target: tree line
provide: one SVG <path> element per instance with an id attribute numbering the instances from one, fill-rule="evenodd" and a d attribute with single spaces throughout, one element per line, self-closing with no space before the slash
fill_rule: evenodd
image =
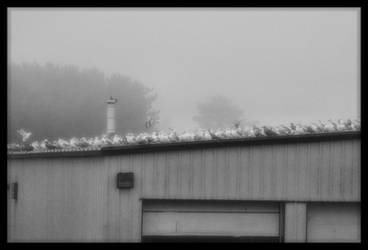
<path id="1" fill-rule="evenodd" d="M 16 130 L 22 128 L 32 132 L 32 140 L 64 138 L 101 135 L 106 129 L 106 101 L 111 95 L 118 99 L 116 111 L 116 133 L 138 132 L 146 130 L 145 122 L 148 117 L 158 116 L 158 111 L 153 109 L 152 105 L 157 96 L 153 89 L 147 87 L 143 84 L 128 77 L 118 74 L 107 77 L 104 73 L 96 69 L 81 70 L 77 66 L 71 65 L 62 66 L 50 63 L 43 65 L 35 63 L 23 63 L 19 64 L 11 64 L 9 68 L 8 95 L 8 141 L 15 141 L 18 137 Z"/>
<path id="2" fill-rule="evenodd" d="M 8 95 L 8 142 L 14 142 L 20 139 L 17 130 L 22 128 L 32 132 L 31 140 L 41 140 L 47 138 L 53 140 L 58 138 L 89 137 L 100 135 L 106 132 L 106 100 L 111 96 L 118 99 L 116 106 L 116 132 L 120 134 L 146 132 L 159 128 L 153 121 L 159 119 L 159 111 L 153 108 L 153 103 L 158 97 L 156 92 L 142 83 L 120 74 L 108 76 L 97 69 L 89 69 L 83 70 L 73 65 L 66 65 L 62 66 L 51 63 L 42 65 L 35 63 L 22 63 L 18 64 L 12 63 L 9 68 Z M 243 113 L 242 109 L 233 104 L 229 98 L 222 96 L 215 96 L 197 105 L 198 114 L 193 116 L 193 120 L 202 128 L 220 128 L 241 125 Z"/>

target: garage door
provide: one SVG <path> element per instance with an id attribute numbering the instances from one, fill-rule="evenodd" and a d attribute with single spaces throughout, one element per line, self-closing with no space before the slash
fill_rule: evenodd
<path id="1" fill-rule="evenodd" d="M 360 204 L 355 203 L 353 204 L 345 203 L 347 204 L 339 203 L 334 204 L 328 203 L 330 204 L 308 204 L 308 224 L 307 238 L 308 242 L 360 242 Z"/>
<path id="2" fill-rule="evenodd" d="M 150 241 L 154 240 L 165 241 L 175 240 L 184 241 L 201 241 L 205 240 L 214 241 L 218 240 L 229 241 L 235 240 L 246 241 L 277 241 L 280 239 L 279 228 L 279 205 L 276 203 L 255 203 L 233 202 L 176 201 L 155 201 L 151 200 L 143 202 L 143 214 L 142 237 L 144 241 Z"/>

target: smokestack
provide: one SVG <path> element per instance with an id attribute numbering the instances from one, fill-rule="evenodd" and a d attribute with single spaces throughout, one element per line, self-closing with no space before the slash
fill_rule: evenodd
<path id="1" fill-rule="evenodd" d="M 115 133 L 115 105 L 117 102 L 117 98 L 114 98 L 110 97 L 110 99 L 108 99 L 106 103 L 107 103 L 107 134 L 110 135 Z"/>

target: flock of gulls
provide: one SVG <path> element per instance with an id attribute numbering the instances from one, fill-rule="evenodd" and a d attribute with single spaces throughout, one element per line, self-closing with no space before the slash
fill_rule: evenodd
<path id="1" fill-rule="evenodd" d="M 27 142 L 32 133 L 21 129 L 17 131 L 22 137 L 22 143 L 11 143 L 7 145 L 8 152 L 38 152 L 88 150 L 99 149 L 105 146 L 120 145 L 133 145 L 150 144 L 171 143 L 215 140 L 236 139 L 255 137 L 280 136 L 287 136 L 308 134 L 329 133 L 347 131 L 360 131 L 360 119 L 339 119 L 335 121 L 331 120 L 324 122 L 320 121 L 303 125 L 298 123 L 297 124 L 291 123 L 288 125 L 282 125 L 274 127 L 268 126 L 259 126 L 243 127 L 237 126 L 232 128 L 220 129 L 201 129 L 190 131 L 186 131 L 178 133 L 171 129 L 168 131 L 157 131 L 150 133 L 140 133 L 136 135 L 131 133 L 122 136 L 117 134 L 111 135 L 105 135 L 88 138 L 84 137 L 80 138 L 73 137 L 67 140 L 60 138 L 58 140 L 50 141 L 46 139 L 39 141 Z"/>

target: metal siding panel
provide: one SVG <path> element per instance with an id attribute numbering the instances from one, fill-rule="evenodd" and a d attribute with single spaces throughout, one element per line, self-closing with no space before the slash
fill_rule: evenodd
<path id="1" fill-rule="evenodd" d="M 304 203 L 286 203 L 285 206 L 285 241 L 288 242 L 305 242 L 306 240 L 306 204 Z"/>
<path id="2" fill-rule="evenodd" d="M 285 150 L 285 146 L 283 145 L 279 145 L 281 146 L 275 146 L 274 153 L 275 151 L 275 155 L 276 173 L 276 185 L 275 189 L 277 193 L 275 196 L 276 199 L 281 199 L 286 192 L 287 188 L 287 176 L 285 171 L 284 170 L 287 165 L 286 165 L 284 160 L 283 159 L 285 158 L 284 154 Z"/>
<path id="3" fill-rule="evenodd" d="M 177 159 L 175 163 L 177 170 L 177 191 L 174 197 L 183 198 L 182 193 L 183 193 L 182 190 L 183 172 L 185 171 L 182 166 L 182 152 L 177 152 Z"/>
<path id="4" fill-rule="evenodd" d="M 232 149 L 226 148 L 225 150 L 221 152 L 223 154 L 222 161 L 223 166 L 220 167 L 221 171 L 220 170 L 220 175 L 223 175 L 223 185 L 222 189 L 223 191 L 221 197 L 222 195 L 223 199 L 229 199 L 230 180 L 230 173 L 229 158 L 230 150 Z"/>
<path id="5" fill-rule="evenodd" d="M 164 170 L 162 171 L 164 171 L 163 176 L 164 174 L 164 196 L 167 197 L 168 197 L 170 193 L 169 190 L 169 174 L 170 170 L 169 167 L 167 163 L 168 161 L 167 152 L 164 152 L 163 154 L 164 156 L 162 160 L 161 166 Z M 140 158 L 144 156 L 142 155 L 141 155 L 135 158 Z"/>
<path id="6" fill-rule="evenodd" d="M 277 166 L 276 162 L 276 158 L 277 150 L 273 144 L 271 147 L 271 153 L 269 158 L 270 160 L 270 166 L 271 170 L 270 171 L 270 186 L 271 188 L 269 194 L 270 197 L 276 197 L 278 189 L 276 188 L 279 186 L 278 183 Z"/>
<path id="7" fill-rule="evenodd" d="M 156 153 L 155 156 L 154 160 L 155 162 L 155 168 L 157 172 L 156 176 L 157 178 L 157 195 L 160 197 L 164 197 L 165 195 L 165 176 L 165 164 L 164 166 L 165 160 L 165 154 L 163 153 Z M 137 157 L 133 155 L 132 157 Z"/>
<path id="8" fill-rule="evenodd" d="M 260 186 L 262 185 L 261 180 L 262 182 L 261 175 L 259 166 L 260 148 L 262 146 L 257 146 L 252 149 L 255 149 L 251 151 L 251 161 L 250 166 L 252 170 L 252 175 L 247 178 L 252 178 L 252 189 L 251 198 L 254 199 L 260 191 Z"/>
<path id="9" fill-rule="evenodd" d="M 132 167 L 132 169 L 135 175 L 135 188 L 130 191 L 134 192 L 131 198 L 131 202 L 133 206 L 134 215 L 132 215 L 133 235 L 133 240 L 138 243 L 141 239 L 141 223 L 142 219 L 141 214 L 142 209 L 141 205 L 142 203 L 140 199 L 142 196 L 143 184 L 143 180 L 142 173 L 143 167 L 142 162 L 143 154 L 138 154 L 134 159 Z M 167 155 L 165 152 L 165 156 L 163 165 L 164 165 L 166 170 L 168 170 L 167 161 Z M 168 181 L 166 185 L 169 185 Z"/>
<path id="10" fill-rule="evenodd" d="M 349 204 L 347 203 L 343 204 L 311 204 L 308 208 L 308 235 L 307 233 L 308 242 L 360 242 L 360 209 L 358 204 Z"/>
<path id="11" fill-rule="evenodd" d="M 335 155 L 334 154 L 336 149 L 335 147 L 335 143 L 333 142 L 334 143 L 329 143 L 329 172 L 330 188 L 329 197 L 333 199 L 334 199 L 335 195 L 336 185 L 336 173 L 337 171 L 334 159 Z"/>
<path id="12" fill-rule="evenodd" d="M 200 173 L 201 179 L 200 177 L 201 183 L 200 182 L 201 189 L 201 193 L 200 197 L 202 197 L 202 198 L 206 196 L 206 166 L 205 159 L 204 150 L 200 150 L 200 161 L 201 169 Z"/>
<path id="13" fill-rule="evenodd" d="M 339 142 L 334 142 L 333 145 L 332 159 L 334 171 L 334 193 L 334 199 L 339 199 L 337 198 L 341 197 L 340 188 L 340 184 L 342 181 L 340 177 L 340 171 L 342 163 L 341 158 L 341 146 Z"/>
<path id="14" fill-rule="evenodd" d="M 168 174 L 167 178 L 168 186 L 169 190 L 168 191 L 169 195 L 166 197 L 175 197 L 177 186 L 177 167 L 175 163 L 174 156 L 175 152 L 167 152 L 166 164 L 167 170 L 167 174 Z"/>
<path id="15" fill-rule="evenodd" d="M 241 151 L 239 147 L 233 150 L 237 153 L 236 154 L 235 163 L 234 163 L 236 167 L 235 172 L 235 178 L 236 188 L 235 192 L 234 197 L 238 199 L 240 198 L 240 192 L 242 179 L 244 167 L 241 161 Z"/>
<path id="16" fill-rule="evenodd" d="M 307 156 L 308 145 L 304 144 L 298 144 L 296 148 L 297 153 L 296 154 L 296 167 L 297 173 L 296 171 L 297 179 L 297 186 L 298 188 L 297 197 L 302 197 L 304 192 L 305 194 L 305 190 L 310 190 L 308 186 L 307 185 L 307 160 L 308 154 Z"/>
<path id="17" fill-rule="evenodd" d="M 328 149 L 326 143 L 320 142 L 320 148 L 321 152 L 320 157 L 321 157 L 321 161 L 319 166 L 320 172 L 319 180 L 320 188 L 318 196 L 319 199 L 323 200 L 327 198 L 328 200 L 328 194 L 327 196 L 325 195 L 329 193 L 329 181 L 330 183 L 329 176 L 329 166 Z"/>
<path id="18" fill-rule="evenodd" d="M 216 157 L 215 159 L 216 171 L 216 180 L 217 180 L 215 185 L 216 187 L 216 191 L 213 196 L 218 196 L 219 198 L 224 199 L 226 192 L 226 184 L 228 175 L 228 171 L 227 168 L 228 168 L 226 160 L 227 159 L 227 155 L 226 148 L 224 149 L 215 149 L 215 153 Z"/>
<path id="19" fill-rule="evenodd" d="M 211 198 L 217 197 L 219 196 L 218 194 L 220 190 L 221 186 L 221 185 L 218 180 L 219 180 L 219 172 L 218 174 L 219 168 L 219 163 L 217 160 L 217 152 L 216 148 L 211 150 L 212 156 L 211 164 L 213 169 L 212 174 L 212 186 Z"/>
<path id="20" fill-rule="evenodd" d="M 183 164 L 185 171 L 186 174 L 185 175 L 182 183 L 184 187 L 183 189 L 184 191 L 184 197 L 193 197 L 192 188 L 193 181 L 193 177 L 192 168 L 193 168 L 191 160 L 192 158 L 192 152 L 188 151 L 183 154 L 184 158 L 183 159 Z"/>
<path id="21" fill-rule="evenodd" d="M 271 236 L 276 237 L 278 236 L 279 220 L 279 214 L 235 213 L 195 213 L 157 212 L 145 212 L 143 216 L 143 233 L 145 236 L 152 235 L 218 235 L 245 236 Z"/>
<path id="22" fill-rule="evenodd" d="M 128 241 L 131 237 L 131 229 L 132 225 L 131 224 L 132 216 L 130 196 L 130 190 L 119 190 L 115 187 L 116 199 L 119 202 L 117 208 L 119 209 L 114 214 L 119 216 L 119 220 L 115 221 L 115 226 L 117 229 L 117 234 L 115 240 L 120 241 Z M 125 156 L 119 156 L 118 166 L 117 164 L 113 167 L 117 169 L 115 176 L 115 182 L 116 180 L 116 176 L 117 172 L 128 172 L 130 169 L 129 164 L 130 166 L 130 160 L 132 156 L 130 154 Z"/>
<path id="23" fill-rule="evenodd" d="M 360 198 L 361 178 L 361 161 L 360 154 L 361 156 L 360 150 L 361 150 L 360 146 L 360 142 L 356 141 L 352 143 L 354 145 L 353 152 L 354 158 L 353 156 L 354 162 L 354 168 L 353 191 L 353 198 L 358 199 Z"/>
<path id="24" fill-rule="evenodd" d="M 205 198 L 207 199 L 211 198 L 212 193 L 215 187 L 211 186 L 215 183 L 214 178 L 215 180 L 214 176 L 215 168 L 213 164 L 213 154 L 212 150 L 208 149 L 210 150 L 206 150 L 205 155 L 205 163 L 204 161 L 205 167 L 205 183 L 206 183 L 205 187 L 206 193 Z"/>
<path id="25" fill-rule="evenodd" d="M 149 196 L 154 194 L 155 183 L 154 178 L 154 174 L 155 174 L 153 166 L 153 154 L 151 153 L 149 153 L 144 156 L 144 162 L 142 167 L 144 168 L 144 183 L 143 181 L 144 187 L 143 191 L 145 196 Z M 172 165 L 173 167 L 175 166 L 173 165 Z"/>
<path id="26" fill-rule="evenodd" d="M 312 186 L 311 184 L 312 189 L 310 190 L 309 191 L 311 195 L 310 199 L 317 198 L 318 200 L 321 188 L 321 163 L 320 159 L 321 155 L 321 147 L 320 143 L 314 143 L 316 144 L 311 144 L 310 151 L 310 164 L 311 174 Z"/>
<path id="27" fill-rule="evenodd" d="M 349 196 L 354 196 L 354 185 L 351 184 L 353 183 L 355 178 L 354 177 L 354 145 L 353 143 L 349 143 L 349 146 L 347 151 L 348 153 L 349 158 L 348 167 L 349 171 L 348 172 L 349 174 L 347 179 L 349 186 L 348 191 L 349 189 Z"/>
<path id="28" fill-rule="evenodd" d="M 265 199 L 269 199 L 272 197 L 271 194 L 272 191 L 271 190 L 273 189 L 271 184 L 272 180 L 271 181 L 272 175 L 272 145 L 268 145 L 264 147 L 264 154 L 262 160 L 262 168 L 261 168 L 263 173 L 262 174 L 264 177 L 263 196 L 264 194 Z"/>
<path id="29" fill-rule="evenodd" d="M 287 185 L 288 183 L 287 190 L 287 195 L 290 199 L 294 200 L 297 199 L 297 194 L 299 189 L 298 184 L 298 178 L 299 174 L 297 170 L 298 166 L 296 162 L 296 149 L 295 145 L 287 145 L 287 161 L 286 165 L 288 166 L 286 175 L 287 173 L 288 178 Z"/>
<path id="30" fill-rule="evenodd" d="M 246 150 L 239 149 L 239 154 L 241 167 L 241 171 L 239 175 L 241 177 L 239 180 L 239 198 L 249 198 L 253 191 L 252 188 L 252 178 L 250 178 L 252 169 L 251 155 L 251 151 L 252 149 L 248 147 Z"/>
<path id="31" fill-rule="evenodd" d="M 228 154 L 228 173 L 229 171 L 228 178 L 228 187 L 227 198 L 230 199 L 236 199 L 237 195 L 236 196 L 238 184 L 237 182 L 237 178 L 238 172 L 237 174 L 238 167 L 237 169 L 238 164 L 237 163 L 237 159 L 238 153 L 237 148 L 233 148 L 235 149 L 229 149 Z"/>
<path id="32" fill-rule="evenodd" d="M 201 184 L 202 180 L 201 177 L 202 172 L 201 169 L 202 168 L 201 163 L 201 151 L 194 151 L 193 150 L 191 163 L 192 167 L 192 188 L 191 192 L 193 197 L 198 198 L 202 196 L 203 194 L 203 192 L 201 188 Z"/>
<path id="33" fill-rule="evenodd" d="M 345 171 L 344 173 L 345 166 L 344 155 L 344 151 L 345 147 L 343 142 L 339 142 L 339 150 L 337 154 L 338 159 L 339 163 L 339 167 L 338 171 L 339 171 L 338 189 L 338 196 L 336 197 L 342 197 L 345 201 L 344 185 Z"/>
<path id="34" fill-rule="evenodd" d="M 342 148 L 343 150 L 341 158 L 342 156 L 342 166 L 343 166 L 341 170 L 342 172 L 342 179 L 340 184 L 341 186 L 342 197 L 344 200 L 348 200 L 349 196 L 349 192 L 350 184 L 349 180 L 350 172 L 350 158 L 352 157 L 351 154 L 347 153 L 348 148 L 349 150 L 350 143 L 346 141 L 343 141 L 342 144 Z"/>
<path id="35" fill-rule="evenodd" d="M 283 188 L 282 197 L 288 196 L 291 185 L 290 178 L 289 166 L 288 161 L 288 146 L 286 145 L 280 145 L 281 150 L 282 148 L 282 153 L 281 162 L 282 168 L 283 180 L 284 180 L 282 184 Z M 290 198 L 291 199 L 292 199 L 291 195 Z"/>
<path id="36" fill-rule="evenodd" d="M 264 197 L 265 195 L 265 191 L 266 187 L 265 182 L 265 169 L 264 158 L 266 153 L 267 155 L 266 146 L 262 145 L 258 147 L 258 148 L 256 156 L 256 161 L 255 165 L 257 169 L 258 177 L 256 180 L 257 180 L 257 192 L 255 193 L 254 194 L 255 197 Z"/>

